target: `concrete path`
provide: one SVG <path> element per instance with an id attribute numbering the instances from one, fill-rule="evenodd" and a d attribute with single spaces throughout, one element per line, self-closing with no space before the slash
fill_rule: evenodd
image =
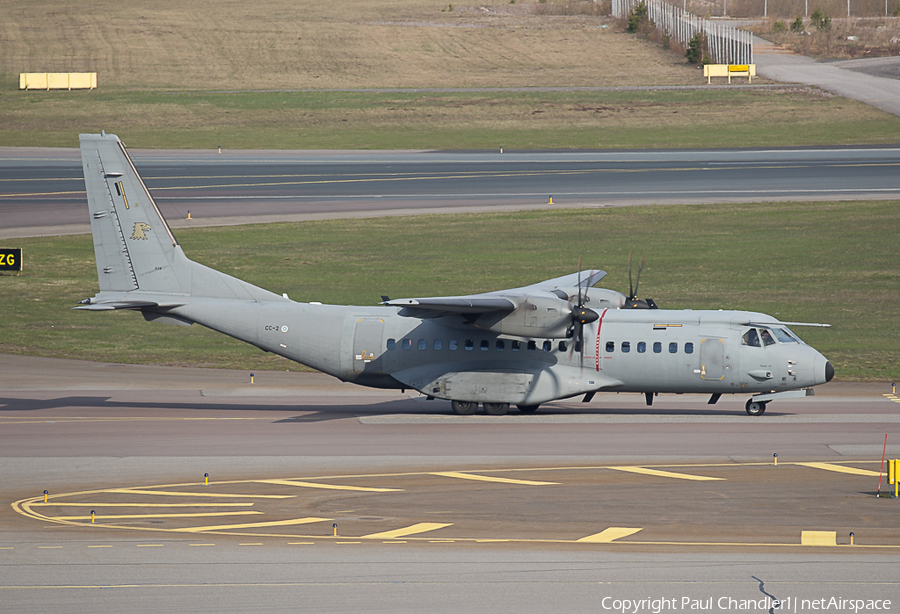
<path id="1" fill-rule="evenodd" d="M 900 117 L 900 79 L 875 75 L 896 74 L 900 77 L 900 59 L 890 58 L 877 58 L 829 63 L 818 62 L 812 58 L 795 54 L 758 37 L 754 37 L 754 58 L 759 76 L 779 81 L 800 83 L 815 86 L 851 99 L 857 100 Z"/>

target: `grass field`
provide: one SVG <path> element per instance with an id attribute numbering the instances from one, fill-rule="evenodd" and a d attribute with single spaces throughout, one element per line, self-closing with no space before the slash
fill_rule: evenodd
<path id="1" fill-rule="evenodd" d="M 358 149 L 428 149 L 623 148 L 777 146 L 900 142 L 900 119 L 857 102 L 803 87 L 756 91 L 732 90 L 476 93 L 272 92 L 268 93 L 177 93 L 31 92 L 4 102 L 0 123 L 0 145 L 76 147 L 78 132 L 115 132 L 132 148 L 213 148 Z"/>
<path id="2" fill-rule="evenodd" d="M 828 322 L 831 329 L 798 329 L 799 335 L 830 358 L 842 380 L 884 380 L 900 378 L 900 328 L 892 324 L 900 319 L 900 242 L 900 202 L 878 202 L 671 206 L 492 214 L 363 219 L 186 230 L 177 233 L 189 257 L 296 300 L 344 304 L 376 304 L 383 293 L 395 297 L 463 294 L 513 287 L 575 271 L 580 254 L 586 267 L 603 268 L 610 273 L 601 286 L 627 291 L 627 258 L 630 250 L 648 255 L 640 293 L 654 298 L 663 308 L 718 308 L 762 311 L 789 321 Z M 298 369 L 296 365 L 195 325 L 188 328 L 146 323 L 137 313 L 90 313 L 70 310 L 76 301 L 96 293 L 97 283 L 92 246 L 88 235 L 18 240 L 25 250 L 26 269 L 22 276 L 1 276 L 0 352 L 135 363 L 193 365 L 255 369 Z"/>
<path id="3" fill-rule="evenodd" d="M 202 0 L 161 0 L 150 7 L 136 0 L 79 2 L 10 0 L 4 3 L 0 33 L 0 146 L 77 146 L 78 132 L 113 131 L 134 148 L 283 148 L 460 149 L 712 147 L 900 143 L 900 119 L 867 106 L 806 87 L 747 92 L 743 90 L 478 93 L 370 93 L 360 88 L 546 87 L 703 85 L 702 71 L 657 44 L 626 33 L 609 17 L 578 12 L 597 12 L 593 2 L 536 3 L 460 6 L 434 0 L 347 0 L 315 3 L 308 0 L 222 1 L 213 12 Z M 100 89 L 94 91 L 18 91 L 18 72 L 97 71 Z M 333 88 L 357 91 L 329 92 Z"/>

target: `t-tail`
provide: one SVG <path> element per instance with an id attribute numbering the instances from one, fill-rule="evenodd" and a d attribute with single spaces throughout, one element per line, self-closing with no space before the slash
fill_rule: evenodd
<path id="1" fill-rule="evenodd" d="M 124 145 L 115 134 L 80 134 L 80 145 L 99 281 L 100 293 L 82 302 L 77 309 L 98 310 L 127 309 L 141 310 L 148 319 L 157 319 L 199 298 L 259 301 L 282 301 L 282 297 L 192 261 L 187 258 L 137 171 Z M 194 320 L 173 314 L 173 319 L 189 323 Z"/>

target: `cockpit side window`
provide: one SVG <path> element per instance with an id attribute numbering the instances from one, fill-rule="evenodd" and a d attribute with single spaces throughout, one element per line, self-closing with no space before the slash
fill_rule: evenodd
<path id="1" fill-rule="evenodd" d="M 766 329 L 760 329 L 760 333 L 764 346 L 775 345 L 775 340 L 770 332 Z"/>
<path id="2" fill-rule="evenodd" d="M 756 329 L 752 328 L 742 335 L 741 344 L 744 345 L 754 347 L 761 347 L 759 337 Z"/>

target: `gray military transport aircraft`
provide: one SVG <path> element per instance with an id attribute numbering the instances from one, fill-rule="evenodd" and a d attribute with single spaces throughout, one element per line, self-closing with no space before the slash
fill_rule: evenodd
<path id="1" fill-rule="evenodd" d="M 472 414 L 481 403 L 486 414 L 502 415 L 514 404 L 523 412 L 534 412 L 541 403 L 583 395 L 586 403 L 598 392 L 641 392 L 649 406 L 658 393 L 707 393 L 714 405 L 722 394 L 754 394 L 745 404 L 748 415 L 761 415 L 771 400 L 812 394 L 811 387 L 831 380 L 835 370 L 826 358 L 798 338 L 785 323 L 765 314 L 741 311 L 661 310 L 652 302 L 610 290 L 593 287 L 606 273 L 594 270 L 571 274 L 519 288 L 466 296 L 395 299 L 384 298 L 380 306 L 340 306 L 296 302 L 187 259 L 117 136 L 103 133 L 79 136 L 101 292 L 74 308 L 95 311 L 124 309 L 140 311 L 147 321 L 181 325 L 197 323 L 346 381 L 377 388 L 414 389 L 430 398 L 450 399 L 455 414 Z"/>

